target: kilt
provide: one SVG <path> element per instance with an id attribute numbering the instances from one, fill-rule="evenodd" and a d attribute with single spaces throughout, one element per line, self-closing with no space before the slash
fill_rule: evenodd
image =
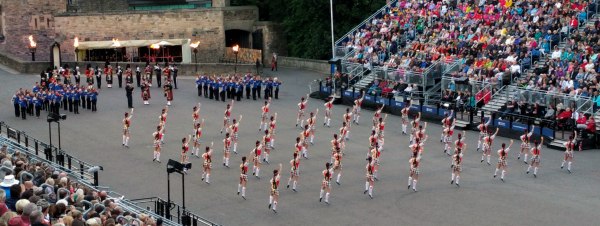
<path id="1" fill-rule="evenodd" d="M 275 129 L 273 128 L 271 128 L 270 131 L 271 134 L 276 134 L 275 131 Z"/>
<path id="2" fill-rule="evenodd" d="M 334 169 L 338 170 L 342 170 L 342 164 L 340 163 L 338 164 L 334 164 Z"/>
<path id="3" fill-rule="evenodd" d="M 123 132 L 126 133 L 130 133 L 130 127 L 127 127 L 123 129 Z"/>
<path id="4" fill-rule="evenodd" d="M 532 162 L 539 163 L 540 161 L 540 159 L 539 155 L 537 156 L 534 155 L 531 159 Z"/>
<path id="5" fill-rule="evenodd" d="M 379 158 L 374 158 L 373 160 L 375 165 L 380 165 L 380 161 Z"/>
<path id="6" fill-rule="evenodd" d="M 187 152 L 182 152 L 181 155 L 184 160 L 187 160 L 188 158 Z"/>
<path id="7" fill-rule="evenodd" d="M 458 165 L 456 166 L 455 167 L 455 171 L 460 172 L 462 171 L 461 166 L 462 165 Z"/>
<path id="8" fill-rule="evenodd" d="M 225 148 L 223 149 L 224 153 L 225 154 L 229 154 L 230 152 L 229 148 Z"/>
<path id="9" fill-rule="evenodd" d="M 154 143 L 154 147 L 162 148 L 162 145 L 160 141 L 155 141 Z"/>
<path id="10" fill-rule="evenodd" d="M 238 140 L 238 132 L 234 132 L 233 135 L 234 140 Z"/>
<path id="11" fill-rule="evenodd" d="M 569 157 L 572 158 L 573 156 L 573 151 L 565 151 L 565 157 Z"/>
<path id="12" fill-rule="evenodd" d="M 305 114 L 304 109 L 299 109 L 298 112 L 298 116 L 304 116 L 304 112 Z"/>
<path id="13" fill-rule="evenodd" d="M 307 136 L 305 139 L 304 137 L 304 144 L 308 144 L 309 140 Z"/>
<path id="14" fill-rule="evenodd" d="M 326 116 L 330 116 L 331 114 L 331 110 L 330 109 L 326 109 L 325 114 Z"/>
<path id="15" fill-rule="evenodd" d="M 316 126 L 315 128 L 314 123 L 311 127 L 310 125 L 311 131 L 312 132 L 316 132 Z"/>
<path id="16" fill-rule="evenodd" d="M 203 165 L 203 167 L 207 167 L 209 169 L 213 168 L 212 167 L 212 163 L 204 162 Z"/>
<path id="17" fill-rule="evenodd" d="M 197 137 L 195 140 L 196 145 L 197 144 L 201 144 L 201 137 Z"/>
<path id="18" fill-rule="evenodd" d="M 499 159 L 498 161 L 498 165 L 499 164 L 502 166 L 507 166 L 507 164 L 506 160 Z"/>
<path id="19" fill-rule="evenodd" d="M 266 120 L 268 117 L 268 112 L 262 112 L 261 118 L 264 120 Z"/>
<path id="20" fill-rule="evenodd" d="M 247 174 L 240 174 L 240 180 L 245 181 L 247 181 Z"/>
<path id="21" fill-rule="evenodd" d="M 403 115 L 402 120 L 403 125 L 404 123 L 408 123 L 408 116 L 404 116 Z"/>
<path id="22" fill-rule="evenodd" d="M 374 117 L 373 120 L 373 124 L 375 124 L 375 126 L 378 122 L 377 118 Z"/>
<path id="23" fill-rule="evenodd" d="M 486 133 L 484 131 L 480 131 L 480 137 L 485 137 Z"/>
<path id="24" fill-rule="evenodd" d="M 419 171 L 418 168 L 412 168 L 411 167 L 410 172 L 414 174 L 412 175 L 419 175 Z"/>
<path id="25" fill-rule="evenodd" d="M 273 195 L 279 195 L 279 190 L 277 189 L 272 189 L 271 191 Z"/>
<path id="26" fill-rule="evenodd" d="M 384 132 L 385 131 L 381 130 L 379 132 L 379 137 L 384 138 Z"/>
<path id="27" fill-rule="evenodd" d="M 528 144 L 522 143 L 521 146 L 521 148 L 526 149 L 530 149 L 530 147 L 531 149 L 530 144 Z"/>
<path id="28" fill-rule="evenodd" d="M 451 143 L 452 141 L 452 136 L 446 136 L 445 139 L 446 144 L 447 143 Z"/>
<path id="29" fill-rule="evenodd" d="M 331 182 L 327 180 L 323 180 L 322 185 L 322 187 L 329 188 L 330 188 L 330 186 Z"/>
<path id="30" fill-rule="evenodd" d="M 371 174 L 372 175 L 366 174 L 366 179 L 369 183 L 370 182 L 374 181 L 374 176 Z"/>
<path id="31" fill-rule="evenodd" d="M 255 164 L 260 164 L 261 162 L 260 156 L 255 156 L 254 155 L 253 160 Z"/>
<path id="32" fill-rule="evenodd" d="M 225 117 L 224 120 L 224 122 L 228 123 L 226 124 L 231 124 L 230 121 L 231 123 L 231 118 L 229 117 Z"/>
<path id="33" fill-rule="evenodd" d="M 358 106 L 355 108 L 355 112 L 358 113 L 362 112 L 361 111 L 361 107 L 359 106 Z"/>
<path id="34" fill-rule="evenodd" d="M 299 176 L 299 169 L 293 169 L 292 167 L 291 172 L 291 176 Z"/>

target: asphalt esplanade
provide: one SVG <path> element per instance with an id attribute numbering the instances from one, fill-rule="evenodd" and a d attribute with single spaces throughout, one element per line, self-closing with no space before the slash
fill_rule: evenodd
<path id="1" fill-rule="evenodd" d="M 97 113 L 81 109 L 79 116 L 67 112 L 68 118 L 61 123 L 62 148 L 69 153 L 92 164 L 104 166 L 104 171 L 100 171 L 100 184 L 125 195 L 129 199 L 158 196 L 167 199 L 166 162 L 170 159 L 180 160 L 181 139 L 192 133 L 192 107 L 201 102 L 200 118 L 205 120 L 202 138 L 202 146 L 215 142 L 213 169 L 209 185 L 201 181 L 202 160 L 190 156 L 193 167 L 185 177 L 186 207 L 193 212 L 222 225 L 401 225 L 405 224 L 428 225 L 600 225 L 598 186 L 600 178 L 600 171 L 597 166 L 600 153 L 596 150 L 576 152 L 571 174 L 559 168 L 564 156 L 563 151 L 542 148 L 540 169 L 537 178 L 525 173 L 527 166 L 517 158 L 521 143 L 516 140 L 509 153 L 507 174 L 504 181 L 492 178 L 501 142 L 510 143 L 509 139 L 498 137 L 494 142 L 491 166 L 480 162 L 482 152 L 476 152 L 478 131 L 467 131 L 466 140 L 468 146 L 463 159 L 463 170 L 459 187 L 450 184 L 451 160 L 443 151 L 443 144 L 439 142 L 441 126 L 430 122 L 426 130 L 429 137 L 426 143 L 416 192 L 406 189 L 409 170 L 409 137 L 400 134 L 401 122 L 399 116 L 389 115 L 386 124 L 386 141 L 373 199 L 363 193 L 365 186 L 365 159 L 371 127 L 372 111 L 363 110 L 359 125 L 353 125 L 343 161 L 343 172 L 340 185 L 333 183 L 329 206 L 318 199 L 322 178 L 321 173 L 330 157 L 332 134 L 338 133 L 346 106 L 338 105 L 334 107 L 331 128 L 323 127 L 324 101 L 309 99 L 306 113 L 320 109 L 317 119 L 317 137 L 308 150 L 309 159 L 301 161 L 298 193 L 286 188 L 295 140 L 302 130 L 295 127 L 297 107 L 300 98 L 308 93 L 308 83 L 325 75 L 312 72 L 282 68 L 277 72 L 264 72 L 269 76 L 277 77 L 283 81 L 279 99 L 272 101 L 270 113 L 278 113 L 275 147 L 270 156 L 270 164 L 262 163 L 260 180 L 250 175 L 245 200 L 236 194 L 239 180 L 241 157 L 248 156 L 256 141 L 265 134 L 258 131 L 263 99 L 255 101 L 245 99 L 233 105 L 232 118 L 244 115 L 239 130 L 238 155 L 231 153 L 230 170 L 222 166 L 222 141 L 225 135 L 219 133 L 226 104 L 197 96 L 194 78 L 180 78 L 167 118 L 166 135 L 160 164 L 152 161 L 152 134 L 156 129 L 160 112 L 167 104 L 160 88 L 152 87 L 150 105 L 142 105 L 139 88 L 135 88 L 134 99 L 135 112 L 132 119 L 129 149 L 122 147 L 122 121 L 124 112 L 128 112 L 124 90 L 117 88 L 107 89 L 105 83 L 100 91 Z M 48 125 L 43 117 L 39 119 L 30 116 L 25 120 L 15 117 L 10 98 L 19 87 L 29 90 L 40 77 L 33 75 L 16 75 L 0 69 L 0 99 L 4 100 L 0 112 L 0 120 L 41 140 L 48 141 Z M 278 213 L 267 209 L 269 197 L 269 179 L 279 163 L 283 164 Z M 171 198 L 181 205 L 181 176 L 174 174 L 171 178 Z M 53 143 L 58 144 L 57 127 L 53 125 Z"/>

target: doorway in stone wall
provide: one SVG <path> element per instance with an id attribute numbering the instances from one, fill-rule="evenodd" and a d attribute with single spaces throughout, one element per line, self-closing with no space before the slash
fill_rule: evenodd
<path id="1" fill-rule="evenodd" d="M 242 30 L 237 29 L 233 29 L 231 30 L 226 30 L 225 33 L 226 43 L 226 47 L 231 47 L 237 45 L 241 48 L 251 48 L 250 41 L 250 32 Z"/>

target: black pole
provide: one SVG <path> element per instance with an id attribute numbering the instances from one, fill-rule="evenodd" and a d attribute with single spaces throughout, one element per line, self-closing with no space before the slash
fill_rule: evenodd
<path id="1" fill-rule="evenodd" d="M 32 52 L 32 61 L 35 61 L 35 52 Z"/>
<path id="2" fill-rule="evenodd" d="M 99 184 L 98 171 L 95 171 L 94 174 L 94 186 L 98 186 Z"/>
<path id="3" fill-rule="evenodd" d="M 79 163 L 80 167 L 79 165 L 80 169 L 79 167 L 80 171 L 81 179 L 85 178 L 84 177 L 83 174 L 84 176 L 84 166 L 82 161 L 80 161 Z"/>
<path id="4" fill-rule="evenodd" d="M 235 73 L 237 73 L 237 65 L 238 57 L 238 53 L 237 52 L 235 53 L 236 59 L 234 69 L 235 69 Z"/>
<path id="5" fill-rule="evenodd" d="M 60 134 L 61 136 L 60 129 L 60 122 L 56 122 L 58 123 L 58 131 L 59 145 L 59 150 L 62 150 L 61 145 L 61 138 Z"/>
<path id="6" fill-rule="evenodd" d="M 52 146 L 51 131 L 51 122 L 47 122 L 49 123 L 49 134 L 50 146 Z"/>
<path id="7" fill-rule="evenodd" d="M 185 214 L 185 176 L 186 175 L 182 174 L 182 194 L 183 198 L 182 203 L 184 212 Z"/>
<path id="8" fill-rule="evenodd" d="M 171 173 L 167 172 L 167 187 L 168 197 L 165 217 L 170 220 L 171 219 L 170 210 L 171 201 L 170 196 L 170 174 Z"/>

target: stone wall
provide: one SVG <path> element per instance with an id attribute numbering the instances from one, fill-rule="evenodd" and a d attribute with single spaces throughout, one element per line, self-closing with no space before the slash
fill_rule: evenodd
<path id="1" fill-rule="evenodd" d="M 272 64 L 271 60 L 274 52 L 279 56 L 288 56 L 287 47 L 287 40 L 284 32 L 284 28 L 280 24 L 266 21 L 259 21 L 254 23 L 254 30 L 262 29 L 263 39 L 263 60 L 262 64 L 268 66 Z"/>
<path id="2" fill-rule="evenodd" d="M 255 63 L 257 59 L 260 61 L 262 57 L 262 51 L 260 50 L 250 49 L 244 48 L 240 48 L 238 54 L 237 58 L 238 62 L 253 63 Z M 229 60 L 234 61 L 236 60 L 236 56 L 231 48 L 227 48 L 225 51 L 225 59 Z"/>
<path id="3" fill-rule="evenodd" d="M 50 45 L 54 40 L 55 34 L 54 30 L 56 23 L 53 15 L 58 12 L 66 12 L 66 0 L 0 0 L 0 4 L 2 8 L 4 23 L 3 31 L 6 38 L 4 42 L 0 44 L 0 50 L 8 53 L 20 59 L 30 59 L 30 54 L 28 48 L 29 41 L 28 38 L 32 34 L 37 45 L 36 60 L 45 61 L 49 61 L 50 57 Z"/>
<path id="4" fill-rule="evenodd" d="M 278 56 L 278 67 L 288 67 L 307 70 L 328 74 L 331 72 L 331 65 L 325 60 L 318 60 L 308 59 L 289 57 L 284 57 Z M 270 67 L 270 64 L 267 64 L 266 67 Z"/>
<path id="5" fill-rule="evenodd" d="M 223 27 L 223 11 L 210 8 L 204 9 L 186 9 L 163 11 L 137 11 L 124 14 L 117 13 L 105 14 L 64 14 L 56 17 L 56 41 L 63 44 L 62 49 L 63 59 L 74 59 L 73 37 L 77 37 L 81 40 L 98 41 L 110 40 L 116 38 L 123 40 L 172 39 L 191 39 L 192 41 L 201 40 L 201 44 L 198 48 L 199 53 L 211 53 L 198 55 L 198 62 L 218 62 L 219 58 L 223 56 L 225 45 L 225 33 Z"/>

